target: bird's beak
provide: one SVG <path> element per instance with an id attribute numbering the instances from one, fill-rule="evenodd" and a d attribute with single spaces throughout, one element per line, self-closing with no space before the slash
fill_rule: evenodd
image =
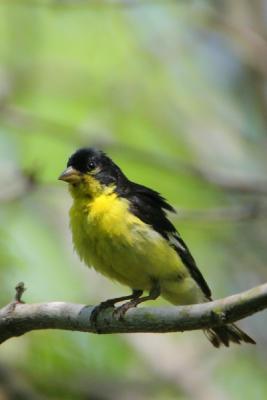
<path id="1" fill-rule="evenodd" d="M 76 183 L 80 181 L 81 179 L 81 173 L 77 170 L 70 166 L 60 175 L 58 179 L 64 181 L 68 183 Z"/>

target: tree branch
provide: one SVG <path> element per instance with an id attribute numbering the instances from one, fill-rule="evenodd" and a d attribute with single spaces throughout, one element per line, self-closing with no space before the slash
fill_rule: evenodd
<path id="1" fill-rule="evenodd" d="M 253 220 L 267 217 L 267 204 L 253 202 L 242 205 L 222 207 L 217 207 L 205 209 L 183 209 L 179 207 L 176 207 L 177 214 L 172 215 L 171 219 L 175 221 L 176 220 L 189 222 L 193 222 L 208 223 L 212 222 L 216 223 L 221 222 L 240 222 Z"/>
<path id="2" fill-rule="evenodd" d="M 112 309 L 109 309 L 100 314 L 98 320 L 98 328 L 101 333 L 124 333 L 147 332 L 172 332 L 201 329 L 205 329 L 224 324 L 234 322 L 267 308 L 267 283 L 244 292 L 222 299 L 207 303 L 188 306 L 157 308 L 144 308 L 129 310 L 123 321 L 117 321 L 112 314 Z M 94 329 L 90 322 L 90 315 L 93 309 L 93 306 L 60 302 L 53 302 L 38 304 L 24 304 L 16 301 L 9 304 L 0 310 L 0 344 L 8 339 L 13 337 L 22 335 L 32 330 L 49 329 L 57 329 L 87 332 L 94 332 Z"/>

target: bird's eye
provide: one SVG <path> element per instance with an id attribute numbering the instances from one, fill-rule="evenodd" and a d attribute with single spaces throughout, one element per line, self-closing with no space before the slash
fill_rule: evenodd
<path id="1" fill-rule="evenodd" d="M 89 170 L 93 170 L 96 166 L 95 162 L 91 161 L 88 163 L 88 168 Z"/>

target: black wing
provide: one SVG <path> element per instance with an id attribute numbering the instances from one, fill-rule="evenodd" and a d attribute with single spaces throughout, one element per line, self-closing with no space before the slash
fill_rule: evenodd
<path id="1" fill-rule="evenodd" d="M 183 262 L 187 267 L 192 277 L 197 283 L 207 298 L 211 299 L 211 291 L 207 283 L 198 268 L 194 259 L 185 243 L 182 239 L 172 223 L 168 219 L 166 215 L 166 211 L 175 212 L 174 208 L 157 192 L 144 186 L 136 184 L 131 182 L 126 193 L 124 195 L 130 202 L 130 211 L 145 223 L 153 227 L 153 229 L 163 236 L 176 251 Z"/>

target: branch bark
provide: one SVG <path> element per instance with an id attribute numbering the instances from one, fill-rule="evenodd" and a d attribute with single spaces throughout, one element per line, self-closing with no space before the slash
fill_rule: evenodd
<path id="1" fill-rule="evenodd" d="M 234 322 L 267 308 L 267 283 L 246 291 L 223 299 L 207 303 L 188 306 L 157 308 L 142 308 L 129 310 L 123 321 L 119 321 L 114 318 L 112 314 L 112 309 L 109 309 L 100 314 L 98 320 L 98 329 L 102 334 L 119 333 L 156 332 L 176 332 L 181 331 L 212 328 L 212 327 Z M 51 302 L 39 304 L 25 304 L 16 302 L 12 302 L 0 310 L 0 344 L 11 338 L 22 335 L 32 330 L 49 329 L 56 329 L 87 332 L 95 332 L 93 327 L 90 322 L 90 315 L 94 307 L 86 305 L 61 302 Z"/>

